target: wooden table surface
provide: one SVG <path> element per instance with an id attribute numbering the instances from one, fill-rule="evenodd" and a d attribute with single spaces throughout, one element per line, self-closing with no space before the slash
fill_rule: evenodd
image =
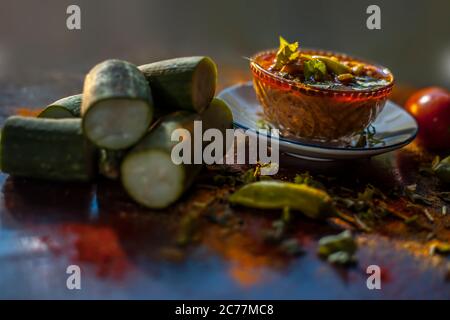
<path id="1" fill-rule="evenodd" d="M 296 214 L 290 226 L 289 237 L 297 239 L 304 251 L 301 255 L 288 254 L 277 245 L 266 242 L 264 234 L 281 213 L 228 207 L 226 196 L 234 190 L 232 186 L 215 186 L 213 180 L 214 171 L 205 169 L 196 183 L 178 204 L 164 211 L 153 211 L 142 208 L 130 201 L 117 182 L 101 179 L 95 184 L 60 184 L 14 178 L 0 174 L 0 298 L 51 298 L 78 299 L 83 298 L 190 299 L 205 298 L 304 299 L 344 299 L 417 298 L 450 299 L 449 260 L 444 256 L 430 256 L 429 249 L 433 241 L 450 241 L 450 215 L 441 215 L 443 201 L 437 200 L 426 207 L 433 218 L 433 222 L 423 214 L 417 218 L 421 227 L 407 225 L 396 216 L 388 216 L 371 232 L 356 231 L 359 248 L 357 252 L 358 264 L 350 268 L 334 267 L 316 256 L 317 242 L 324 235 L 335 234 L 348 227 L 339 221 L 313 221 Z M 368 183 L 382 190 L 401 188 L 416 183 L 418 192 L 426 195 L 431 192 L 445 191 L 435 178 L 419 173 L 419 168 L 433 158 L 413 144 L 398 151 L 359 161 L 318 163 L 282 156 L 279 178 L 292 179 L 296 174 L 307 171 L 320 178 L 330 188 L 347 188 L 360 193 Z M 2 80 L 0 84 L 0 121 L 13 114 L 31 115 L 42 106 L 60 97 L 80 92 L 83 75 L 34 73 L 15 79 Z M 382 268 L 382 290 L 368 290 L 366 286 L 366 267 L 375 264 Z M 82 267 L 81 290 L 68 290 L 66 286 L 66 267 L 74 264 Z M 248 71 L 226 70 L 222 72 L 221 87 L 248 78 Z M 390 202 L 406 215 L 412 215 L 416 209 L 407 207 L 401 197 Z M 402 103 L 409 90 L 397 90 L 393 96 L 394 101 Z M 248 168 L 233 167 L 240 171 Z"/>

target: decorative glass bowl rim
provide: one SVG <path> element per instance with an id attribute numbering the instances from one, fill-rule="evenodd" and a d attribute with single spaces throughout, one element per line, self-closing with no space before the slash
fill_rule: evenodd
<path id="1" fill-rule="evenodd" d="M 354 99 L 381 98 L 387 96 L 391 91 L 394 84 L 394 77 L 391 71 L 387 68 L 377 64 L 345 54 L 332 51 L 317 49 L 304 49 L 300 51 L 303 53 L 314 55 L 334 56 L 340 59 L 358 62 L 364 64 L 378 68 L 383 71 L 386 75 L 389 84 L 374 89 L 352 90 L 332 89 L 322 88 L 318 88 L 296 81 L 286 79 L 271 72 L 265 69 L 257 63 L 258 59 L 263 56 L 274 55 L 277 51 L 277 49 L 271 49 L 269 50 L 261 51 L 251 57 L 250 64 L 250 68 L 254 76 L 259 80 L 261 80 L 271 85 L 312 96 L 333 97 L 346 97 Z"/>

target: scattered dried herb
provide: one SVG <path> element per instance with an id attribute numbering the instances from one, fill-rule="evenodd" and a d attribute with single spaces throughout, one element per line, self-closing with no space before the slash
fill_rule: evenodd
<path id="1" fill-rule="evenodd" d="M 440 180 L 442 182 L 448 184 L 450 184 L 450 156 L 447 157 L 443 159 L 444 160 L 439 161 L 439 157 L 435 158 L 432 165 L 432 169 L 435 174 Z"/>
<path id="2" fill-rule="evenodd" d="M 354 255 L 357 249 L 357 245 L 350 231 L 347 230 L 337 235 L 327 236 L 320 239 L 319 242 L 318 255 L 326 259 L 331 263 L 343 265 L 351 264 L 356 262 L 356 259 Z"/>
<path id="3" fill-rule="evenodd" d="M 180 222 L 179 229 L 176 240 L 177 245 L 181 246 L 185 246 L 192 242 L 194 238 L 197 228 L 199 224 L 199 219 L 200 211 L 192 210 L 185 213 Z"/>
<path id="4" fill-rule="evenodd" d="M 439 197 L 439 198 L 445 202 L 450 203 L 450 192 L 439 192 L 435 194 Z"/>
<path id="5" fill-rule="evenodd" d="M 371 232 L 372 230 L 372 228 L 367 225 L 360 217 L 361 216 L 355 215 L 354 218 L 356 223 L 360 229 L 366 232 Z M 371 216 L 370 220 L 366 218 L 367 220 L 372 221 L 373 219 Z M 370 210 L 369 211 L 370 213 Z"/>
<path id="6" fill-rule="evenodd" d="M 288 254 L 293 256 L 297 256 L 303 254 L 304 252 L 297 239 L 295 238 L 291 238 L 283 241 L 280 245 L 280 249 L 284 252 Z"/>
<path id="7" fill-rule="evenodd" d="M 282 213 L 281 218 L 272 222 L 271 228 L 265 231 L 264 236 L 265 240 L 271 243 L 278 243 L 280 250 L 288 254 L 293 256 L 297 256 L 304 253 L 304 252 L 296 238 L 290 238 L 286 239 L 287 233 L 288 235 L 289 224 L 291 220 L 291 216 L 289 208 L 285 208 Z"/>
<path id="8" fill-rule="evenodd" d="M 435 156 L 432 162 L 431 163 L 431 168 L 433 168 L 438 165 L 440 161 L 440 157 L 439 156 Z"/>
<path id="9" fill-rule="evenodd" d="M 375 194 L 375 188 L 371 185 L 367 185 L 363 193 L 358 193 L 358 195 L 357 199 L 361 201 L 368 202 L 372 201 Z"/>
<path id="10" fill-rule="evenodd" d="M 226 185 L 234 186 L 242 184 L 246 184 L 262 180 L 271 180 L 272 178 L 267 175 L 261 175 L 261 168 L 262 168 L 271 164 L 262 164 L 258 163 L 255 167 L 249 169 L 240 174 L 232 173 L 216 174 L 213 178 L 214 184 L 221 186 Z"/>
<path id="11" fill-rule="evenodd" d="M 371 202 L 374 198 L 378 198 L 384 200 L 388 199 L 387 198 L 385 194 L 382 191 L 371 184 L 367 184 L 363 193 L 358 193 L 358 195 L 357 199 L 361 201 Z"/>
<path id="12" fill-rule="evenodd" d="M 206 218 L 213 223 L 223 226 L 229 226 L 231 222 L 233 217 L 235 217 L 232 210 L 227 206 L 222 210 L 218 210 L 214 209 L 208 210 L 207 211 L 205 215 Z"/>
<path id="13" fill-rule="evenodd" d="M 282 212 L 281 218 L 272 222 L 272 228 L 268 230 L 266 230 L 265 235 L 265 239 L 269 241 L 270 242 L 280 242 L 284 237 L 286 233 L 286 231 L 291 220 L 291 213 L 289 207 L 285 207 Z"/>
<path id="14" fill-rule="evenodd" d="M 261 177 L 260 170 L 260 168 L 256 166 L 255 168 L 250 169 L 246 171 L 238 177 L 238 181 L 242 184 L 248 184 L 254 182 L 259 181 Z"/>
<path id="15" fill-rule="evenodd" d="M 434 221 L 434 220 L 433 216 L 432 216 L 427 208 L 426 207 L 423 211 L 428 220 L 433 223 Z"/>
<path id="16" fill-rule="evenodd" d="M 353 255 L 343 251 L 339 251 L 333 253 L 328 256 L 327 261 L 330 263 L 340 265 L 348 265 L 356 263 L 356 259 Z"/>
<path id="17" fill-rule="evenodd" d="M 203 209 L 207 207 L 209 203 L 208 202 L 204 202 L 194 201 L 193 203 L 192 201 L 192 206 L 196 208 Z"/>
<path id="18" fill-rule="evenodd" d="M 420 203 L 429 206 L 433 204 L 433 200 L 417 193 L 416 192 L 417 186 L 416 184 L 412 184 L 405 187 L 404 191 L 404 195 L 413 203 Z"/>
<path id="19" fill-rule="evenodd" d="M 409 217 L 405 219 L 404 218 L 404 223 L 410 225 L 408 224 L 412 224 L 416 222 L 419 216 L 418 215 L 414 215 L 410 217 Z"/>
<path id="20" fill-rule="evenodd" d="M 228 175 L 216 174 L 213 178 L 214 184 L 219 186 L 226 185 L 235 186 L 237 181 L 237 177 L 232 175 Z"/>
<path id="21" fill-rule="evenodd" d="M 254 182 L 258 180 L 259 176 L 257 170 L 256 172 L 256 168 L 252 168 L 247 170 L 238 177 L 237 181 L 243 184 L 246 184 Z"/>
<path id="22" fill-rule="evenodd" d="M 389 212 L 380 200 L 387 200 L 386 196 L 382 191 L 370 184 L 367 184 L 363 192 L 358 192 L 356 197 L 351 196 L 354 192 L 352 190 L 344 191 L 349 195 L 346 197 L 336 196 L 333 198 L 336 206 L 344 208 L 353 212 L 354 222 L 359 229 L 366 232 L 370 232 L 377 222 L 389 214 Z"/>
<path id="23" fill-rule="evenodd" d="M 426 237 L 426 240 L 429 241 L 436 237 L 436 234 L 433 232 L 429 232 Z"/>
<path id="24" fill-rule="evenodd" d="M 265 240 L 272 243 L 279 243 L 283 238 L 285 234 L 286 228 L 286 222 L 281 219 L 272 222 L 272 225 L 270 229 L 266 230 L 265 229 L 264 236 Z"/>
<path id="25" fill-rule="evenodd" d="M 271 176 L 262 174 L 262 169 L 264 168 L 269 170 L 270 172 L 271 167 L 274 167 L 279 165 L 275 163 L 262 163 L 258 162 L 255 166 L 253 175 L 256 179 L 256 181 L 268 180 L 272 180 Z"/>
<path id="26" fill-rule="evenodd" d="M 370 147 L 380 144 L 384 145 L 385 144 L 384 140 L 376 138 L 376 129 L 373 125 L 369 125 L 366 129 L 359 133 L 359 137 L 354 144 L 350 144 L 350 148 L 351 147 L 359 148 Z"/>
<path id="27" fill-rule="evenodd" d="M 438 164 L 440 160 L 439 156 L 436 156 L 431 163 L 422 163 L 420 164 L 418 172 L 422 175 L 425 176 L 433 176 L 434 174 L 433 167 L 437 165 Z"/>
<path id="28" fill-rule="evenodd" d="M 336 204 L 341 205 L 346 208 L 348 209 L 352 209 L 354 207 L 355 203 L 354 199 L 342 197 L 336 196 L 333 199 Z"/>
<path id="29" fill-rule="evenodd" d="M 305 172 L 300 174 L 296 174 L 296 175 L 294 178 L 294 183 L 299 184 L 303 184 L 320 189 L 324 190 L 326 189 L 324 185 L 313 177 L 308 171 Z"/>

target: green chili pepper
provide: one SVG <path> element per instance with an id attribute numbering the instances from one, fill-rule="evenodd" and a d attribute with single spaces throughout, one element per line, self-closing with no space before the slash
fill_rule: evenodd
<path id="1" fill-rule="evenodd" d="M 331 71 L 337 75 L 346 74 L 351 74 L 351 69 L 347 66 L 339 62 L 328 57 L 324 56 L 316 55 L 318 56 L 312 56 L 312 58 L 317 59 L 321 61 L 326 65 L 327 69 Z"/>
<path id="2" fill-rule="evenodd" d="M 237 191 L 229 197 L 230 203 L 261 209 L 283 209 L 287 208 L 300 211 L 310 218 L 317 218 L 324 217 L 335 214 L 335 210 L 333 206 L 331 197 L 325 191 L 304 185 L 280 181 L 273 180 L 269 181 L 260 181 L 248 184 Z"/>
<path id="3" fill-rule="evenodd" d="M 442 182 L 446 183 L 450 183 L 450 156 L 448 156 L 433 166 L 433 170 L 436 175 Z"/>

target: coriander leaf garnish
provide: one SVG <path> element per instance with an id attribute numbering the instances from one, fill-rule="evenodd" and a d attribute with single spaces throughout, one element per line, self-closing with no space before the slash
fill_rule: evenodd
<path id="1" fill-rule="evenodd" d="M 311 80 L 310 79 L 317 81 L 324 80 L 327 74 L 327 68 L 325 64 L 321 61 L 317 59 L 312 59 L 304 62 L 304 71 L 305 79 Z"/>
<path id="2" fill-rule="evenodd" d="M 299 57 L 300 53 L 298 50 L 299 46 L 298 42 L 290 43 L 287 41 L 281 36 L 278 38 L 280 39 L 280 43 L 279 50 L 277 51 L 275 63 L 274 68 L 279 70 L 280 69 L 284 66 L 294 61 Z"/>

